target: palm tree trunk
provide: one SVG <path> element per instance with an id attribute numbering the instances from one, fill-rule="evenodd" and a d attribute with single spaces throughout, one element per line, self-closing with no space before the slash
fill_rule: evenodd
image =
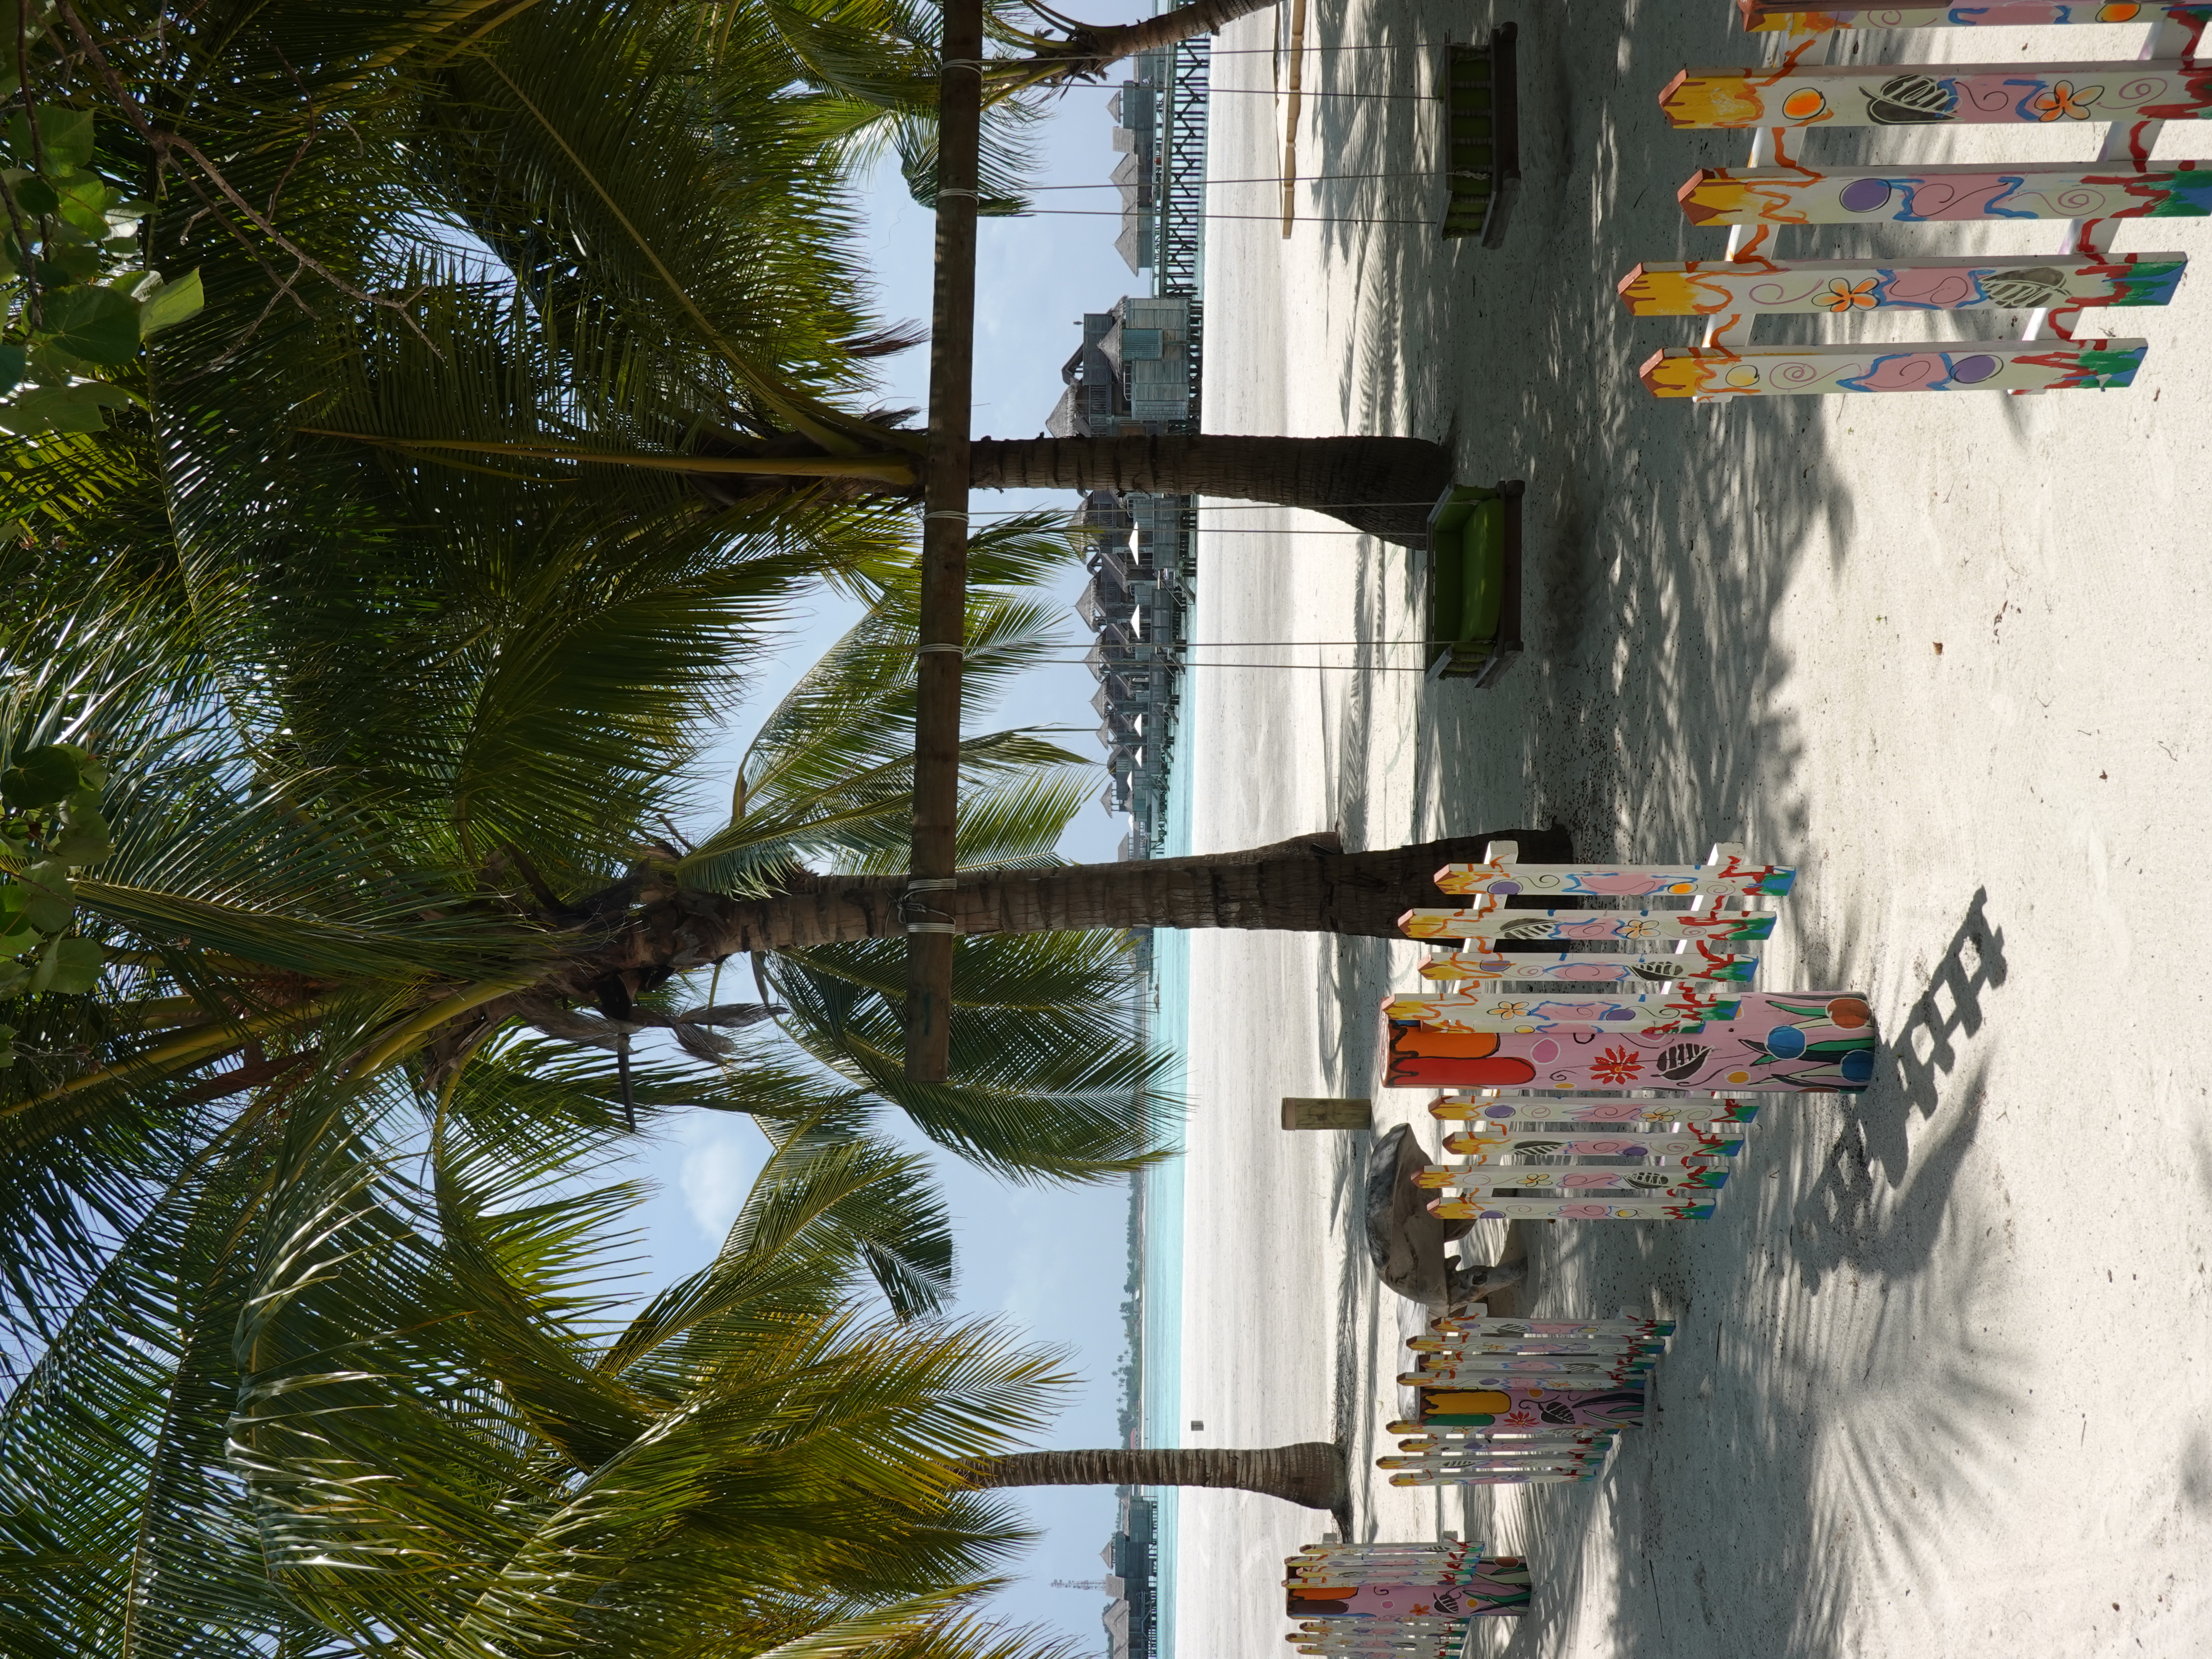
<path id="1" fill-rule="evenodd" d="M 963 872 L 953 891 L 928 894 L 929 905 L 969 934 L 1110 929 L 1231 927 L 1398 938 L 1397 919 L 1407 909 L 1438 902 L 1432 876 L 1445 863 L 1479 861 L 1492 839 L 1516 841 L 1528 862 L 1571 862 L 1572 841 L 1564 828 L 1505 830 L 1389 849 L 1346 854 L 1330 833 L 1235 852 L 1180 858 L 1018 870 Z M 803 886 L 760 900 L 732 900 L 687 890 L 654 900 L 602 950 L 578 962 L 567 975 L 580 986 L 608 973 L 645 978 L 741 952 L 789 949 L 904 934 L 904 875 L 812 878 Z"/>
<path id="2" fill-rule="evenodd" d="M 1316 1509 L 1334 1510 L 1346 1497 L 1344 1456 L 1337 1446 L 1327 1442 L 1307 1442 L 1261 1449 L 1136 1449 L 1025 1453 L 974 1461 L 966 1466 L 969 1486 L 978 1488 L 1048 1486 L 1197 1486 L 1247 1491 Z"/>
<path id="3" fill-rule="evenodd" d="M 1273 0 L 1200 0 L 1138 22 L 1115 26 L 1073 24 L 1066 39 L 1027 61 L 1024 66 L 1042 73 L 1028 78 L 1083 78 L 1096 75 L 1121 58 L 1165 47 L 1198 35 L 1215 33 L 1238 19 L 1273 3 Z"/>
<path id="4" fill-rule="evenodd" d="M 977 489 L 1109 489 L 1195 495 L 1312 508 L 1383 538 L 1413 546 L 1425 546 L 1428 508 L 1452 479 L 1452 457 L 1444 447 L 1419 438 L 1363 436 L 1320 438 L 1162 434 L 1125 437 L 975 441 L 972 451 L 972 482 Z"/>

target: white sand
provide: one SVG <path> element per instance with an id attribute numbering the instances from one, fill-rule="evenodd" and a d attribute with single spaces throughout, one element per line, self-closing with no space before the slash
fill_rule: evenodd
<path id="1" fill-rule="evenodd" d="M 1800 399 L 1705 410 L 1648 398 L 1633 365 L 1694 325 L 1626 320 L 1611 289 L 1636 259 L 1718 256 L 1722 233 L 1688 230 L 1671 198 L 1693 167 L 1741 161 L 1742 137 L 1668 132 L 1655 94 L 1678 65 L 1757 61 L 1723 0 L 1668 6 L 1520 7 L 1528 196 L 1504 252 L 1443 243 L 1417 228 L 1216 223 L 1209 250 L 1207 427 L 1216 432 L 1454 434 L 1465 478 L 1528 478 L 1529 655 L 1490 694 L 1401 673 L 1200 672 L 1194 695 L 1197 849 L 1230 848 L 1334 825 L 1356 847 L 1562 817 L 1589 854 L 1676 860 L 1725 836 L 1804 870 L 1765 983 L 1869 992 L 1894 1058 L 1863 1098 L 1776 1099 L 1713 1223 L 1540 1228 L 1540 1312 L 1648 1309 L 1683 1322 L 1658 1380 L 1658 1413 L 1598 1483 L 1527 1492 L 1394 1490 L 1372 1471 L 1411 1316 L 1353 1249 L 1361 1139 L 1279 1131 L 1277 1097 L 1374 1090 L 1379 997 L 1413 983 L 1413 946 L 1289 935 L 1194 934 L 1194 1010 L 1183 1392 L 1194 1443 L 1255 1445 L 1341 1434 L 1355 1453 L 1358 1535 L 1402 1539 L 1458 1526 L 1533 1557 L 1537 1610 L 1509 1634 L 1516 1655 L 2200 1655 L 2212 1650 L 2212 1128 L 2202 930 L 2211 597 L 2205 491 L 2212 276 L 2193 277 L 2171 310 L 2124 313 L 2154 349 L 2131 392 Z M 1200 639 L 1418 638 L 1409 556 L 1340 538 L 1224 536 L 1205 547 Z M 1327 1519 L 1255 1497 L 1182 1495 L 1179 1659 L 1284 1654 L 1279 1559 Z M 1432 107 L 1322 99 L 1301 137 L 1303 172 L 1433 165 Z M 2140 28 L 1874 36 L 1869 60 L 2133 58 Z M 1863 153 L 1884 158 L 2090 156 L 2102 126 L 1874 135 Z M 1479 9 L 1316 7 L 1318 40 L 1430 41 L 1484 27 Z M 1279 112 L 1267 97 L 1216 100 L 1214 175 L 1271 174 L 1279 160 Z M 2057 226 L 1889 230 L 1888 250 L 2054 252 Z M 1364 52 L 1309 62 L 1308 86 L 1413 89 L 1414 54 Z M 1403 183 L 1330 185 L 1304 200 L 1389 216 L 1432 213 L 1435 191 Z M 2117 246 L 2212 254 L 2203 220 L 2130 226 Z M 1266 55 L 1216 58 L 1217 85 L 1270 86 Z M 1274 191 L 1217 189 L 1217 210 L 1268 212 Z M 2212 132 L 2167 131 L 2160 155 L 2212 155 Z M 1423 1119 L 1424 1095 L 1377 1093 L 1380 1120 Z M 1869 246 L 1820 231 L 1780 252 L 1837 255 Z M 1277 21 L 1261 14 L 1217 44 L 1266 47 Z M 1223 521 L 1324 528 L 1321 520 L 1251 513 Z"/>

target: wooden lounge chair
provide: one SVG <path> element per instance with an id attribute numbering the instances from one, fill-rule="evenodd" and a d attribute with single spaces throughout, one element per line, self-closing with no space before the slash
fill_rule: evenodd
<path id="1" fill-rule="evenodd" d="M 1445 239 L 1476 237 L 1486 248 L 1501 246 L 1520 186 L 1516 69 L 1516 24 L 1498 24 L 1484 44 L 1446 44 L 1440 76 L 1440 94 L 1445 103 L 1448 200 L 1440 234 Z"/>
<path id="2" fill-rule="evenodd" d="M 1429 678 L 1472 676 L 1480 689 L 1493 685 L 1522 651 L 1522 503 L 1526 483 L 1508 479 L 1491 487 L 1455 484 L 1445 490 L 1429 516 L 1431 577 L 1426 624 Z"/>

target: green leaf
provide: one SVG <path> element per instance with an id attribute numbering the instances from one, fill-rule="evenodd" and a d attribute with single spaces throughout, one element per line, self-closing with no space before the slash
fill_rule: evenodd
<path id="1" fill-rule="evenodd" d="M 11 343 L 0 343 L 0 395 L 4 395 L 20 383 L 27 367 L 28 355 L 23 347 Z M 0 260 L 0 275 L 4 275 L 4 260 Z"/>
<path id="2" fill-rule="evenodd" d="M 91 865 L 106 858 L 113 852 L 112 841 L 104 818 L 96 812 L 87 815 L 74 815 L 62 835 L 49 845 L 49 855 L 58 861 L 73 866 Z"/>
<path id="3" fill-rule="evenodd" d="M 94 382 L 35 391 L 0 406 L 0 430 L 27 435 L 42 432 L 88 433 L 104 429 L 101 409 L 131 403 L 131 395 L 118 388 Z"/>
<path id="4" fill-rule="evenodd" d="M 15 187 L 17 202 L 24 211 L 33 216 L 47 216 L 58 212 L 61 199 L 54 187 L 42 178 L 33 175 L 26 178 Z"/>
<path id="5" fill-rule="evenodd" d="M 13 958 L 37 946 L 40 942 L 41 936 L 37 931 L 26 925 L 0 934 L 0 957 Z"/>
<path id="6" fill-rule="evenodd" d="M 137 305 L 127 296 L 101 285 L 70 289 L 49 297 L 43 330 L 63 349 L 88 362 L 110 364 L 129 362 L 138 354 L 141 323 Z"/>
<path id="7" fill-rule="evenodd" d="M 105 951 L 100 942 L 81 937 L 58 939 L 53 948 L 54 967 L 46 990 L 61 994 L 83 994 L 94 989 L 106 961 Z"/>
<path id="8" fill-rule="evenodd" d="M 26 870 L 19 879 L 27 894 L 23 911 L 30 923 L 44 933 L 58 933 L 70 927 L 75 913 L 75 896 L 64 866 L 50 860 L 42 860 Z"/>
<path id="9" fill-rule="evenodd" d="M 89 167 L 95 141 L 92 112 L 53 106 L 40 106 L 36 109 L 39 145 L 34 154 L 29 122 L 22 113 L 16 113 L 7 125 L 8 145 L 16 160 L 27 165 L 41 155 L 47 167 Z"/>
<path id="10" fill-rule="evenodd" d="M 197 269 L 180 277 L 165 282 L 139 301 L 139 331 L 142 337 L 187 319 L 202 310 L 204 302 L 200 275 Z"/>
<path id="11" fill-rule="evenodd" d="M 79 788 L 79 757 L 73 746 L 49 743 L 21 752 L 4 772 L 0 772 L 0 801 L 15 810 L 30 810 L 57 804 Z"/>

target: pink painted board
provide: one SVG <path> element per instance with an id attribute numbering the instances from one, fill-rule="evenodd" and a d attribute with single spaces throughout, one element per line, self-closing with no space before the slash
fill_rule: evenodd
<path id="1" fill-rule="evenodd" d="M 1662 113 L 1677 130 L 1883 125 L 2051 125 L 2092 121 L 2196 119 L 2212 112 L 2212 66 L 2164 60 L 2057 64 L 1798 65 L 1795 67 L 1685 69 L 1659 94 Z"/>
<path id="2" fill-rule="evenodd" d="M 2130 386 L 2149 348 L 2141 337 L 2102 340 L 1991 340 L 1935 344 L 1668 347 L 1655 354 L 1639 368 L 1639 376 L 1654 396 L 1670 398 L 2119 389 Z"/>
<path id="3" fill-rule="evenodd" d="M 1740 897 L 1787 895 L 1794 884 L 1796 871 L 1750 861 L 1739 844 L 1716 845 L 1708 863 L 1694 866 L 1623 865 L 1606 866 L 1523 864 L 1517 860 L 1517 844 L 1494 841 L 1485 849 L 1490 856 L 1484 862 L 1447 864 L 1434 875 L 1435 885 L 1446 893 L 1530 896 L 1577 895 L 1617 896 L 1726 895 Z"/>
<path id="4" fill-rule="evenodd" d="M 1747 33 L 1820 33 L 1836 30 L 1885 30 L 1972 27 L 2048 27 L 2172 21 L 2185 24 L 2200 23 L 2212 13 L 2212 6 L 2200 3 L 2129 3 L 2106 0 L 2015 0 L 1988 4 L 1881 6 L 1831 5 L 1810 8 L 1790 0 L 1736 0 Z"/>
<path id="5" fill-rule="evenodd" d="M 1999 259 L 1982 255 L 1883 260 L 1868 258 L 1787 261 L 1755 258 L 1639 264 L 1618 287 L 1632 314 L 1642 317 L 1796 314 L 1852 315 L 1875 309 L 1961 311 L 2162 305 L 2170 301 L 2187 265 L 2184 253 L 2131 254 L 2119 260 L 2093 255 L 2032 255 Z"/>
<path id="6" fill-rule="evenodd" d="M 1706 1022 L 1696 1035 L 1637 1031 L 1564 1033 L 1464 1033 L 1437 1031 L 1411 1022 L 1386 1021 L 1389 1061 L 1385 1085 L 1581 1089 L 1667 1087 L 1752 1093 L 1857 1091 L 1872 1079 L 1877 1040 L 1867 1000 L 1856 993 L 1747 994 L 1736 1020 Z"/>
<path id="7" fill-rule="evenodd" d="M 2212 214 L 2212 162 L 2159 162 L 2139 169 L 2110 160 L 2075 163 L 2008 166 L 1941 164 L 1859 167 L 1791 167 L 1700 170 L 1677 191 L 1685 215 L 1695 224 L 1719 226 L 1828 223 L 1993 222 L 2002 220 L 2198 217 Z"/>

